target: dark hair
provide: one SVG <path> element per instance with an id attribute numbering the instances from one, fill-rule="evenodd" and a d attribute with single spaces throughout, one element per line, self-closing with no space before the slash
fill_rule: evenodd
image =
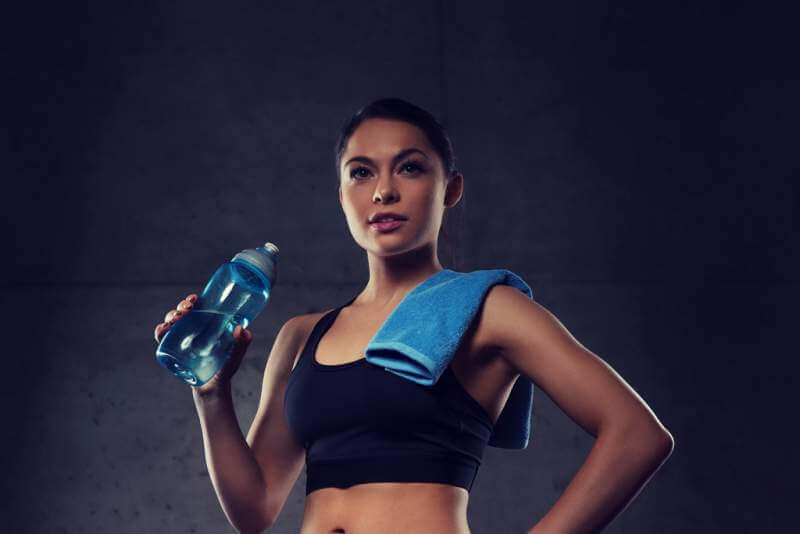
<path id="1" fill-rule="evenodd" d="M 429 142 L 440 157 L 448 181 L 459 172 L 456 165 L 456 159 L 451 141 L 443 125 L 429 112 L 405 100 L 398 98 L 381 98 L 370 103 L 360 109 L 343 124 L 342 128 L 335 147 L 335 157 L 337 188 L 340 182 L 340 163 L 349 139 L 361 123 L 370 118 L 381 118 L 402 120 L 420 128 L 425 134 Z M 447 220 L 447 213 L 451 210 L 446 210 L 441 229 L 444 236 L 449 237 L 445 228 Z M 450 250 L 454 265 L 458 263 L 455 259 L 454 250 Z M 463 195 L 459 203 L 463 208 L 464 200 Z"/>
<path id="2" fill-rule="evenodd" d="M 372 102 L 358 110 L 343 126 L 336 145 L 335 156 L 337 183 L 339 176 L 339 168 L 344 151 L 351 136 L 361 123 L 370 118 L 384 118 L 401 120 L 413 124 L 423 131 L 441 159 L 448 179 L 457 172 L 454 152 L 450 139 L 441 123 L 431 114 L 425 110 L 409 102 L 399 98 L 384 98 Z"/>

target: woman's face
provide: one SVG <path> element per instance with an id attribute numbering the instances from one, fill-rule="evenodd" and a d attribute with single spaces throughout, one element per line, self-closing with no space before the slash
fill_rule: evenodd
<path id="1" fill-rule="evenodd" d="M 339 197 L 351 234 L 361 247 L 380 256 L 396 254 L 417 248 L 431 242 L 436 244 L 445 208 L 455 204 L 461 196 L 461 176 L 448 184 L 441 159 L 428 141 L 424 132 L 414 125 L 404 121 L 378 118 L 364 120 L 351 136 L 341 159 L 339 171 L 340 178 Z M 369 219 L 376 212 L 391 211 L 408 217 L 397 228 L 384 232 L 369 224 Z"/>

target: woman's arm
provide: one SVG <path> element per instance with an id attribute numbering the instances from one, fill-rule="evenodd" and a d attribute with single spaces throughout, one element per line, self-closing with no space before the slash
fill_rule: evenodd
<path id="1" fill-rule="evenodd" d="M 192 387 L 194 401 L 201 424 L 206 462 L 211 479 L 221 505 L 230 523 L 241 533 L 249 533 L 262 532 L 269 524 L 265 494 L 266 488 L 258 463 L 239 426 L 234 409 L 230 387 L 224 387 L 213 394 L 201 395 Z"/>
<path id="2" fill-rule="evenodd" d="M 283 401 L 286 386 L 294 361 L 308 334 L 309 323 L 297 316 L 286 321 L 279 331 L 268 356 L 263 378 L 260 401 L 246 438 L 242 434 L 234 410 L 229 379 L 220 381 L 218 386 L 202 392 L 197 388 L 192 389 L 196 407 L 201 422 L 206 461 L 217 496 L 230 523 L 242 534 L 259 533 L 271 527 L 278 516 L 305 463 L 305 450 L 289 427 L 285 417 Z M 238 367 L 251 340 L 251 334 L 245 330 L 246 335 L 235 346 L 231 357 L 232 365 Z"/>
<path id="3" fill-rule="evenodd" d="M 634 498 L 671 453 L 675 443 L 671 435 L 637 393 L 603 360 L 581 345 L 549 311 L 514 288 L 506 285 L 494 285 L 486 296 L 483 315 L 491 337 L 508 363 L 546 392 L 563 411 L 596 439 L 586 460 L 554 505 L 528 533 L 533 534 L 598 532 L 612 521 Z"/>

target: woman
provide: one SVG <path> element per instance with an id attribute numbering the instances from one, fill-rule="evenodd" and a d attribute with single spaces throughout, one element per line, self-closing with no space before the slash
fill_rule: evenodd
<path id="1" fill-rule="evenodd" d="M 213 484 L 228 520 L 241 532 L 260 532 L 275 522 L 305 463 L 307 447 L 325 461 L 309 463 L 302 533 L 468 533 L 467 508 L 469 490 L 485 442 L 458 443 L 456 433 L 439 432 L 439 443 L 412 440 L 424 423 L 439 418 L 445 428 L 450 408 L 472 413 L 477 437 L 496 421 L 518 376 L 525 374 L 596 440 L 587 459 L 550 511 L 530 528 L 529 533 L 597 532 L 618 515 L 671 453 L 674 440 L 645 403 L 605 362 L 581 345 L 547 309 L 508 285 L 496 284 L 487 291 L 484 303 L 445 372 L 434 386 L 421 386 L 364 362 L 364 347 L 402 299 L 419 283 L 443 269 L 437 257 L 438 237 L 445 211 L 460 202 L 465 178 L 456 170 L 451 144 L 441 125 L 428 112 L 400 99 L 382 99 L 364 107 L 345 124 L 336 149 L 339 201 L 354 240 L 367 254 L 370 278 L 364 289 L 345 304 L 331 310 L 292 317 L 280 328 L 267 361 L 259 407 L 246 439 L 241 434 L 232 404 L 230 379 L 237 370 L 253 335 L 237 326 L 235 348 L 225 367 L 209 382 L 192 390 L 202 429 L 206 459 Z M 190 309 L 198 296 L 191 294 L 155 328 L 156 341 Z M 429 401 L 438 395 L 428 411 L 404 416 L 402 402 L 389 407 L 392 398 L 405 397 L 410 410 Z M 390 451 L 401 446 L 391 439 L 407 439 L 403 469 Z M 350 463 L 335 464 L 346 451 L 373 450 Z M 435 446 L 442 450 L 441 462 L 423 465 Z M 388 211 L 401 221 L 377 223 L 373 218 Z M 403 430 L 391 434 L 390 424 Z M 391 411 L 394 418 L 380 417 Z"/>

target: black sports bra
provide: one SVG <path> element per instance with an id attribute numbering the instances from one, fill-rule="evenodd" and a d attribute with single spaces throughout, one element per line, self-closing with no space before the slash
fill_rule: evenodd
<path id="1" fill-rule="evenodd" d="M 371 482 L 429 482 L 456 485 L 470 491 L 493 428 L 492 420 L 486 411 L 461 385 L 449 366 L 434 385 L 425 386 L 397 375 L 369 362 L 364 358 L 338 365 L 321 365 L 314 357 L 320 339 L 333 323 L 340 310 L 352 302 L 355 298 L 323 315 L 315 325 L 288 380 L 284 398 L 285 415 L 290 427 L 306 449 L 306 495 L 319 488 L 330 487 L 346 488 L 356 484 Z"/>

